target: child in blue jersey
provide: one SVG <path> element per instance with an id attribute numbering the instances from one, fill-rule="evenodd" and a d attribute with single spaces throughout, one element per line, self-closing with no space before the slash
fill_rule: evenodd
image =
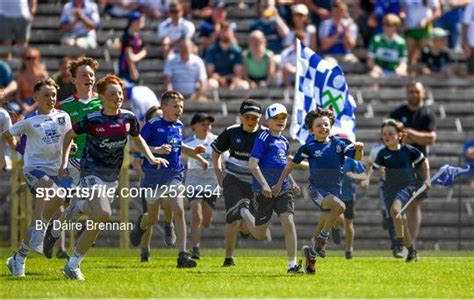
<path id="1" fill-rule="evenodd" d="M 345 205 L 340 199 L 341 185 L 343 174 L 342 170 L 346 155 L 357 160 L 362 159 L 363 153 L 363 143 L 357 143 L 352 144 L 347 140 L 338 138 L 330 135 L 331 128 L 334 123 L 334 115 L 332 111 L 325 109 L 318 108 L 308 113 L 305 118 L 305 124 L 310 132 L 314 136 L 313 140 L 300 147 L 293 160 L 289 162 L 283 171 L 278 182 L 272 189 L 273 195 L 278 195 L 283 185 L 285 178 L 290 174 L 293 169 L 305 159 L 309 160 L 311 201 L 321 209 L 320 221 L 316 229 L 312 247 L 307 246 L 303 246 L 302 251 L 305 257 L 305 271 L 309 274 L 314 274 L 315 270 L 316 256 L 325 257 L 325 249 L 329 235 L 329 232 L 336 220 L 345 211 Z"/>
<path id="2" fill-rule="evenodd" d="M 199 146 L 193 149 L 182 143 L 184 127 L 183 123 L 179 119 L 183 111 L 184 98 L 179 92 L 173 91 L 167 91 L 161 97 L 161 108 L 163 112 L 163 117 L 159 118 L 155 118 L 146 123 L 141 134 L 154 153 L 159 157 L 166 159 L 170 163 L 166 169 L 157 169 L 145 161 L 143 165 L 145 176 L 142 183 L 142 187 L 155 189 L 159 188 L 160 192 L 152 197 L 146 197 L 148 212 L 140 216 L 130 235 L 132 245 L 137 246 L 140 244 L 142 237 L 146 230 L 157 222 L 159 209 L 162 200 L 169 202 L 173 208 L 176 234 L 176 243 L 179 251 L 177 263 L 177 268 L 189 268 L 196 267 L 197 263 L 190 256 L 186 251 L 186 235 L 187 231 L 184 215 L 183 196 L 185 189 L 183 182 L 185 168 L 181 161 L 181 152 L 200 161 L 204 170 L 207 169 L 208 163 L 203 157 L 198 154 L 205 152 L 205 147 Z M 162 151 L 164 145 L 167 151 L 164 155 Z"/>
<path id="3" fill-rule="evenodd" d="M 419 183 L 416 168 L 422 166 L 422 177 L 423 183 L 429 188 L 431 185 L 429 170 L 429 163 L 421 151 L 410 145 L 406 145 L 401 143 L 404 137 L 404 127 L 402 123 L 392 120 L 388 120 L 382 124 L 382 136 L 385 147 L 379 151 L 373 165 L 375 169 L 379 169 L 384 166 L 386 177 L 383 188 L 384 199 L 387 210 L 390 209 L 390 214 L 394 223 L 397 240 L 396 247 L 396 253 L 402 253 L 404 243 L 408 250 L 406 262 L 416 261 L 418 259 L 417 252 L 412 241 L 408 230 L 406 230 L 406 219 L 404 215 L 396 218 L 402 208 L 409 200 L 413 192 L 417 190 Z"/>
<path id="4" fill-rule="evenodd" d="M 280 177 L 281 172 L 286 167 L 289 148 L 289 141 L 281 134 L 286 126 L 288 115 L 287 111 L 284 105 L 276 103 L 271 105 L 266 109 L 265 116 L 269 129 L 264 130 L 260 133 L 255 141 L 249 160 L 249 168 L 253 176 L 253 183 L 252 188 L 256 195 L 257 211 L 255 219 L 249 209 L 245 207 L 241 208 L 241 214 L 255 238 L 261 240 L 265 239 L 270 220 L 274 211 L 276 212 L 281 223 L 285 234 L 285 241 L 288 258 L 288 269 L 287 273 L 290 275 L 304 273 L 300 270 L 301 266 L 296 264 L 297 240 L 297 236 L 294 221 L 294 196 L 300 195 L 300 190 L 291 175 L 284 178 L 280 193 L 272 195 L 271 186 L 275 185 Z"/>

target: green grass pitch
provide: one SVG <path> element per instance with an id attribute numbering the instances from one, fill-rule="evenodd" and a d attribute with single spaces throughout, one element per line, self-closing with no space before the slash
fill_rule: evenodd
<path id="1" fill-rule="evenodd" d="M 0 298 L 13 297 L 174 297 L 375 297 L 399 297 L 474 298 L 474 252 L 444 252 L 420 251 L 421 259 L 415 263 L 409 263 L 390 257 L 388 251 L 364 251 L 354 252 L 357 256 L 351 261 L 346 260 L 341 251 L 329 251 L 327 258 L 318 260 L 318 271 L 316 275 L 290 276 L 286 274 L 287 261 L 283 250 L 259 250 L 237 249 L 235 259 L 237 266 L 232 268 L 222 268 L 224 249 L 201 249 L 203 257 L 196 269 L 176 269 L 176 250 L 162 249 L 153 250 L 151 261 L 147 263 L 139 263 L 139 250 L 99 249 L 92 249 L 81 265 L 81 269 L 86 277 L 86 281 L 81 282 L 64 279 L 60 271 L 65 261 L 56 259 L 49 260 L 37 255 L 31 255 L 27 260 L 26 278 L 18 279 L 11 276 L 4 262 L 13 250 L 3 248 L 0 252 L 3 263 L 0 273 Z"/>

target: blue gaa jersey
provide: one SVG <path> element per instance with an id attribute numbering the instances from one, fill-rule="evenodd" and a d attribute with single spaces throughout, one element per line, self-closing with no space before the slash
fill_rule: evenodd
<path id="1" fill-rule="evenodd" d="M 335 196 L 340 197 L 341 185 L 343 174 L 343 167 L 346 156 L 354 158 L 355 154 L 355 150 L 352 143 L 348 140 L 335 137 L 330 137 L 328 142 L 322 142 L 315 140 L 311 141 L 300 147 L 293 159 L 293 163 L 301 163 L 304 159 L 308 159 L 310 170 L 310 176 L 309 180 L 312 187 L 322 189 L 333 194 Z"/>
<path id="2" fill-rule="evenodd" d="M 343 167 L 343 171 L 344 175 L 342 183 L 341 194 L 341 200 L 345 202 L 354 201 L 356 198 L 356 183 L 350 178 L 346 174 L 349 172 L 356 174 L 360 174 L 365 172 L 365 168 L 360 162 L 353 159 L 349 157 L 346 157 Z"/>
<path id="3" fill-rule="evenodd" d="M 265 130 L 260 133 L 255 141 L 250 157 L 253 157 L 259 160 L 258 164 L 265 179 L 271 188 L 273 186 L 277 183 L 280 176 L 287 163 L 287 159 L 289 148 L 289 141 L 283 136 L 274 136 L 270 134 L 269 130 Z M 288 177 L 287 177 L 284 182 L 281 191 L 284 192 L 292 188 Z M 256 192 L 261 192 L 261 186 L 254 177 L 252 189 Z"/>
<path id="4" fill-rule="evenodd" d="M 146 160 L 144 160 L 143 169 L 145 173 L 144 186 L 153 186 L 157 184 L 165 184 L 175 179 L 182 182 L 185 168 L 181 160 L 181 148 L 183 137 L 184 124 L 181 121 L 169 122 L 160 117 L 157 118 L 154 118 L 145 124 L 141 132 L 141 135 L 150 147 L 158 147 L 167 144 L 171 145 L 172 150 L 169 154 L 163 155 L 155 154 L 156 157 L 160 157 L 166 159 L 169 163 L 168 168 L 158 168 L 154 165 L 152 165 Z"/>
<path id="5" fill-rule="evenodd" d="M 124 149 L 126 145 L 128 136 L 130 135 L 135 137 L 139 135 L 139 125 L 138 121 L 133 113 L 127 110 L 120 109 L 120 113 L 116 115 L 111 116 L 103 114 L 102 110 L 86 115 L 81 121 L 73 125 L 73 129 L 76 134 L 87 134 L 85 147 L 81 159 L 81 178 L 90 175 L 96 176 L 107 182 L 113 182 L 118 179 L 124 156 Z"/>
<path id="6" fill-rule="evenodd" d="M 385 167 L 385 172 L 386 176 L 383 188 L 384 195 L 387 197 L 391 197 L 396 194 L 402 189 L 408 186 L 415 186 L 419 185 L 419 181 L 417 179 L 415 168 L 419 166 L 423 162 L 425 158 L 422 152 L 413 146 L 403 144 L 405 145 L 401 145 L 400 149 L 395 151 L 391 150 L 387 147 L 382 148 L 378 153 L 374 163 L 374 169 L 380 169 L 380 167 Z"/>

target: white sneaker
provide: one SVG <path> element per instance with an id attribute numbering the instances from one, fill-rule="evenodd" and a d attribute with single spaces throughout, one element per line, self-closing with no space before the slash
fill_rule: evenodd
<path id="1" fill-rule="evenodd" d="M 34 227 L 30 227 L 30 236 L 29 245 L 32 250 L 40 254 L 43 254 L 43 242 L 45 235 L 45 231 L 43 230 L 38 230 Z"/>
<path id="2" fill-rule="evenodd" d="M 69 279 L 78 280 L 85 280 L 85 278 L 81 271 L 79 267 L 75 269 L 69 268 L 71 267 L 67 264 L 69 263 L 67 261 L 62 271 L 65 277 Z"/>
<path id="3" fill-rule="evenodd" d="M 6 262 L 7 266 L 14 277 L 25 277 L 25 263 L 20 263 L 16 258 L 16 254 L 17 256 L 16 252 L 15 255 L 11 257 L 8 258 Z"/>

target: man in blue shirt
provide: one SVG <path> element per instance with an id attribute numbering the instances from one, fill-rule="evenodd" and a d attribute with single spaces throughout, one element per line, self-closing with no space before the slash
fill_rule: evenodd
<path id="1" fill-rule="evenodd" d="M 268 6 L 261 10 L 261 14 L 259 19 L 253 22 L 250 27 L 249 32 L 256 30 L 262 31 L 266 37 L 268 49 L 272 51 L 275 55 L 279 55 L 283 49 L 283 38 L 289 34 L 289 29 L 285 22 L 278 13 L 277 9 L 273 6 Z"/>

